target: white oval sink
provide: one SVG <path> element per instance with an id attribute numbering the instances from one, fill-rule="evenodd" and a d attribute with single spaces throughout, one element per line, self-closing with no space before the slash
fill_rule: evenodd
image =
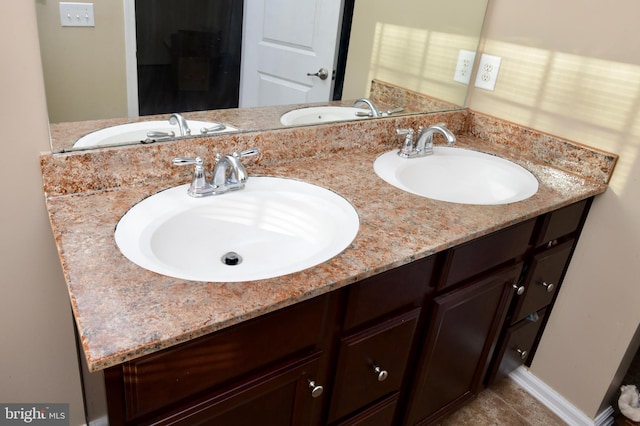
<path id="1" fill-rule="evenodd" d="M 327 261 L 341 252 L 354 240 L 359 228 L 358 214 L 350 203 L 336 193 L 318 186 L 294 180 L 271 177 L 250 177 L 243 190 L 201 198 L 194 198 L 187 195 L 188 184 L 167 189 L 145 199 L 131 208 L 120 220 L 115 231 L 115 241 L 123 255 L 141 267 L 165 275 L 188 280 L 215 282 L 237 282 L 271 278 L 299 271 Z M 225 264 L 233 259 L 225 255 L 234 252 L 243 259 L 236 265 Z"/>
<path id="2" fill-rule="evenodd" d="M 441 201 L 466 204 L 488 205 L 505 204 L 520 201 L 530 197 L 538 191 L 538 181 L 529 171 L 510 161 L 491 155 L 475 151 L 453 147 L 434 147 L 434 154 L 425 157 L 404 159 L 397 155 L 397 150 L 382 154 L 374 161 L 374 170 L 382 179 L 402 190 L 421 196 Z"/>
<path id="3" fill-rule="evenodd" d="M 292 110 L 282 115 L 280 119 L 281 124 L 286 125 L 299 125 L 316 124 L 341 121 L 369 118 L 366 114 L 370 113 L 370 110 L 356 107 L 328 106 L 323 106 L 319 107 L 309 107 Z"/>
<path id="4" fill-rule="evenodd" d="M 160 137 L 149 137 L 147 132 L 161 132 L 166 133 L 173 132 L 178 138 L 180 134 L 178 125 L 171 125 L 168 120 L 154 120 L 152 121 L 144 121 L 113 126 L 102 129 L 88 134 L 80 138 L 73 146 L 75 148 L 92 147 L 145 141 L 148 139 L 163 139 Z M 201 135 L 201 128 L 210 128 L 220 123 L 192 120 L 186 120 L 193 136 Z M 238 129 L 232 126 L 225 126 L 225 128 L 208 134 L 215 134 L 227 132 L 237 131 Z"/>

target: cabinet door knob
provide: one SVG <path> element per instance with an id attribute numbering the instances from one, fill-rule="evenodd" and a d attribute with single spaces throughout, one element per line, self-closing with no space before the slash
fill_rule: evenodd
<path id="1" fill-rule="evenodd" d="M 522 350 L 518 348 L 515 348 L 516 352 L 520 355 L 520 358 L 524 360 L 527 357 L 528 353 L 526 350 Z"/>
<path id="2" fill-rule="evenodd" d="M 520 286 L 517 284 L 513 284 L 512 288 L 513 287 L 516 291 L 516 294 L 519 296 L 523 294 L 525 290 L 525 286 Z"/>
<path id="3" fill-rule="evenodd" d="M 544 281 L 540 283 L 540 284 L 546 288 L 547 292 L 552 292 L 555 287 L 553 283 L 548 283 Z"/>
<path id="4" fill-rule="evenodd" d="M 376 373 L 378 382 L 381 382 L 387 379 L 388 375 L 388 373 L 387 371 L 382 369 L 378 366 L 374 366 L 374 372 Z"/>
<path id="5" fill-rule="evenodd" d="M 309 388 L 311 391 L 311 397 L 316 398 L 322 395 L 324 389 L 321 385 L 317 385 L 315 381 L 309 380 L 308 379 L 309 384 Z"/>

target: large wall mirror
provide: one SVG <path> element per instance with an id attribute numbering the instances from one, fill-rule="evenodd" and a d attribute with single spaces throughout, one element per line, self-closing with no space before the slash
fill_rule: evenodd
<path id="1" fill-rule="evenodd" d="M 464 106 L 468 85 L 454 79 L 460 51 L 473 52 L 477 49 L 488 0 L 104 0 L 92 0 L 95 27 L 62 26 L 58 1 L 36 0 L 36 5 L 49 117 L 52 128 L 70 123 L 81 133 L 124 121 L 138 121 L 148 117 L 170 116 L 170 112 L 199 112 L 201 117 L 237 117 L 226 120 L 241 131 L 276 128 L 284 126 L 277 118 L 284 112 L 311 103 L 352 104 L 355 99 L 369 96 L 373 81 L 379 81 L 436 99 L 436 111 Z M 316 76 L 309 76 L 324 66 L 313 61 L 299 70 L 278 53 L 251 50 L 245 43 L 259 29 L 270 45 L 281 38 L 287 50 L 294 50 L 291 36 L 298 43 L 310 45 L 318 33 L 302 34 L 319 17 L 309 15 L 332 10 L 330 33 L 335 34 L 333 63 L 327 66 L 336 71 L 323 82 Z M 269 58 L 285 71 L 293 70 L 304 77 L 300 83 L 287 76 L 281 78 L 292 91 L 288 98 L 273 93 L 273 78 L 262 86 L 241 85 L 245 63 L 260 68 L 263 58 Z M 320 98 L 307 97 L 307 82 L 331 88 Z M 52 152 L 67 151 L 73 146 L 53 138 Z M 418 110 L 406 109 L 401 113 L 433 112 L 426 105 Z M 168 103 L 163 103 L 161 91 L 173 90 Z M 240 113 L 264 118 L 260 120 L 240 120 Z M 272 76 L 275 72 L 258 70 L 258 74 Z M 272 106 L 274 115 L 264 114 Z"/>

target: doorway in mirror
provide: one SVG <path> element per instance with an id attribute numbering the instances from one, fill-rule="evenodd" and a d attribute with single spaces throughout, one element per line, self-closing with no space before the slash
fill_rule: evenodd
<path id="1" fill-rule="evenodd" d="M 183 111 L 210 110 L 224 108 L 234 108 L 238 106 L 242 39 L 243 0 L 135 0 L 138 95 L 139 115 L 161 114 Z"/>

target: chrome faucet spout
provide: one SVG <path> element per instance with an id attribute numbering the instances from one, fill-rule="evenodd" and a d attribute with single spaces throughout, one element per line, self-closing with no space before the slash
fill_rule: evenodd
<path id="1" fill-rule="evenodd" d="M 248 176 L 246 170 L 240 161 L 240 156 L 237 154 L 229 154 L 217 157 L 217 163 L 213 172 L 212 182 L 213 186 L 225 192 L 231 190 L 243 188 Z"/>
<path id="2" fill-rule="evenodd" d="M 382 115 L 381 114 L 377 108 L 371 100 L 367 98 L 359 98 L 354 102 L 354 106 L 358 107 L 357 106 L 362 104 L 366 104 L 369 108 L 371 111 L 370 115 L 373 117 L 379 117 Z"/>
<path id="3" fill-rule="evenodd" d="M 177 113 L 173 113 L 170 117 L 169 122 L 172 125 L 176 125 L 176 123 L 179 127 L 181 137 L 182 136 L 187 136 L 191 134 L 191 130 L 188 125 L 186 120 L 185 119 L 181 114 Z"/>
<path id="4" fill-rule="evenodd" d="M 424 130 L 417 141 L 415 150 L 420 154 L 428 154 L 433 152 L 433 134 L 439 133 L 443 135 L 446 139 L 448 145 L 450 146 L 456 143 L 456 138 L 454 134 L 447 128 L 443 125 L 437 124 L 439 125 L 433 125 Z"/>
<path id="5" fill-rule="evenodd" d="M 404 142 L 402 148 L 398 151 L 398 155 L 403 158 L 415 158 L 433 154 L 433 135 L 437 133 L 442 134 L 446 139 L 448 147 L 452 145 L 457 141 L 455 135 L 448 129 L 444 123 L 433 125 L 425 129 L 421 127 L 418 129 L 417 136 L 414 136 L 414 132 L 413 129 L 397 129 L 397 134 L 405 136 Z"/>

